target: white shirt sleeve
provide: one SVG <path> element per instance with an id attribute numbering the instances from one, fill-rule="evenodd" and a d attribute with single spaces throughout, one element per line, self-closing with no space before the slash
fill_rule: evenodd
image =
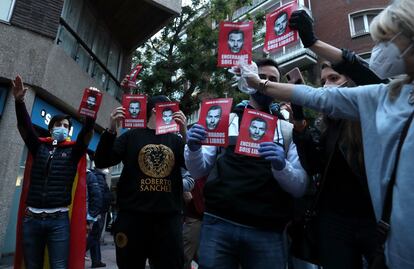
<path id="1" fill-rule="evenodd" d="M 281 170 L 277 170 L 272 168 L 272 172 L 274 177 L 282 188 L 296 198 L 301 197 L 305 193 L 309 180 L 308 176 L 306 172 L 303 168 L 300 162 L 299 157 L 297 153 L 296 145 L 291 141 L 289 148 L 286 158 L 286 164 L 285 168 Z"/>
<path id="2" fill-rule="evenodd" d="M 214 165 L 216 160 L 217 148 L 214 146 L 202 146 L 199 150 L 195 151 L 190 151 L 187 144 L 185 146 L 184 155 L 186 166 L 192 177 L 196 179 L 206 176 L 209 174 Z"/>

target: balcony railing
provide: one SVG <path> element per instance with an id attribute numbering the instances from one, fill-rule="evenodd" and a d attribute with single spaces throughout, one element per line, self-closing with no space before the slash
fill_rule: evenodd
<path id="1" fill-rule="evenodd" d="M 251 5 L 242 7 L 236 10 L 233 15 L 233 20 L 247 13 L 251 10 L 263 3 L 269 1 L 267 0 L 253 0 L 252 4 Z"/>
<path id="2" fill-rule="evenodd" d="M 57 40 L 57 44 L 62 46 L 67 53 L 78 63 L 83 70 L 96 80 L 101 89 L 107 92 L 119 101 L 121 100 L 123 94 L 120 82 L 117 78 L 98 57 L 80 37 L 69 25 L 62 17 L 60 20 L 60 32 Z"/>

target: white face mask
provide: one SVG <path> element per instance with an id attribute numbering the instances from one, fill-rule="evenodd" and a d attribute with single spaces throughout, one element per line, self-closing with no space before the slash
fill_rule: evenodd
<path id="1" fill-rule="evenodd" d="M 406 53 L 412 48 L 412 44 L 401 54 L 398 47 L 392 41 L 402 33 L 398 33 L 389 41 L 379 43 L 373 48 L 369 65 L 370 69 L 381 79 L 385 79 L 406 73 L 406 68 L 405 63 L 403 58 Z"/>
<path id="2" fill-rule="evenodd" d="M 283 116 L 285 119 L 285 120 L 289 120 L 290 119 L 290 115 L 289 111 L 288 111 L 285 109 L 281 110 L 280 112 Z"/>

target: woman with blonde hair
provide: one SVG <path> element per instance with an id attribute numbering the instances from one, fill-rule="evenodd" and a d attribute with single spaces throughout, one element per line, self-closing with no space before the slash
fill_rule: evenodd
<path id="1" fill-rule="evenodd" d="M 386 237 L 385 250 L 386 262 L 389 268 L 407 269 L 414 268 L 414 257 L 412 253 L 414 246 L 414 208 L 410 205 L 414 200 L 414 167 L 413 163 L 414 151 L 414 128 L 412 122 L 414 106 L 414 1 L 410 0 L 395 1 L 377 16 L 371 24 L 371 34 L 377 45 L 373 48 L 370 64 L 370 68 L 382 79 L 399 76 L 389 84 L 370 85 L 353 88 L 340 88 L 316 89 L 307 86 L 278 83 L 262 80 L 257 75 L 252 65 L 240 65 L 242 79 L 246 79 L 249 87 L 282 101 L 290 101 L 296 104 L 319 110 L 331 117 L 360 120 L 362 129 L 365 163 L 370 192 L 377 220 L 384 219 L 391 226 L 383 225 L 384 231 L 391 227 Z"/>

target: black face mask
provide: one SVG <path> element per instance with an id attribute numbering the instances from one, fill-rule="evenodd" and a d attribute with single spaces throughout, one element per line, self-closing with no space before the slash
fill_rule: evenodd
<path id="1" fill-rule="evenodd" d="M 251 96 L 257 103 L 261 108 L 266 109 L 269 107 L 273 100 L 273 98 L 265 95 L 259 92 L 257 92 L 251 95 Z"/>

